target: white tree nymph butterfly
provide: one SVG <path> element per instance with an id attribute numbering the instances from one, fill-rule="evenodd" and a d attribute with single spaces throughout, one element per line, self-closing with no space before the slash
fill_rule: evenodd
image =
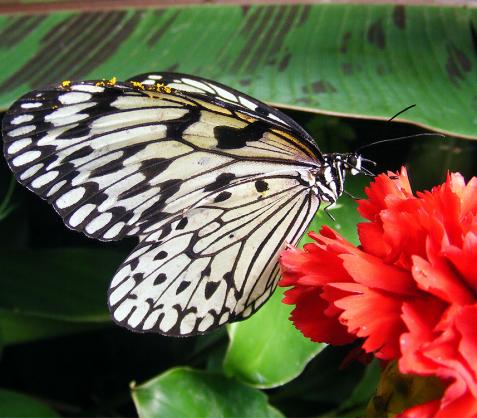
<path id="1" fill-rule="evenodd" d="M 68 227 L 103 241 L 118 240 L 126 236 L 138 236 L 139 243 L 113 276 L 108 295 L 108 303 L 114 321 L 132 330 L 179 336 L 194 335 L 210 331 L 223 324 L 247 318 L 267 300 L 275 288 L 278 277 L 277 257 L 287 243 L 296 244 L 322 202 L 334 203 L 342 193 L 346 171 L 362 172 L 360 155 L 354 154 L 322 154 L 308 133 L 285 114 L 231 88 L 202 78 L 172 73 L 155 73 L 137 76 L 123 83 L 115 80 L 70 82 L 28 93 L 12 105 L 3 120 L 4 153 L 9 166 L 19 182 L 53 205 Z"/>

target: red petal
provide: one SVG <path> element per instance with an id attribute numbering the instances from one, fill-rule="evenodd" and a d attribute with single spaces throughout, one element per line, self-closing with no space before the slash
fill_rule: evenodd
<path id="1" fill-rule="evenodd" d="M 413 260 L 412 274 L 419 288 L 449 303 L 454 303 L 463 304 L 470 303 L 474 300 L 473 296 L 465 286 L 446 264 L 440 262 L 433 265 L 427 261 L 420 257 L 414 255 Z"/>
<path id="2" fill-rule="evenodd" d="M 350 333 L 362 338 L 366 338 L 363 347 L 367 352 L 375 352 L 376 357 L 386 360 L 392 359 L 398 357 L 399 353 L 399 337 L 405 330 L 403 323 L 400 317 L 402 301 L 398 298 L 387 295 L 382 292 L 373 290 L 357 284 L 338 283 L 328 286 L 351 292 L 359 293 L 336 300 L 335 305 L 344 311 L 340 316 L 341 322 L 346 325 Z"/>
<path id="3" fill-rule="evenodd" d="M 475 319 L 477 315 L 477 305 L 463 307 L 452 307 L 445 311 L 436 304 L 427 302 L 421 306 L 406 304 L 403 308 L 403 318 L 410 331 L 401 337 L 401 349 L 403 354 L 399 362 L 400 370 L 404 373 L 435 376 L 449 384 L 439 405 L 439 412 L 434 415 L 440 417 L 459 416 L 472 416 L 477 414 L 477 332 L 475 328 Z"/>
<path id="4" fill-rule="evenodd" d="M 374 255 L 374 256 L 384 258 L 388 256 L 392 249 L 392 247 L 388 244 L 384 238 L 384 232 L 381 226 L 375 223 L 359 223 L 357 226 L 359 239 L 361 243 L 363 250 L 367 253 Z"/>
<path id="5" fill-rule="evenodd" d="M 443 248 L 442 252 L 453 264 L 461 275 L 459 279 L 457 276 L 454 280 L 459 281 L 460 279 L 473 290 L 474 298 L 477 291 L 477 270 L 474 263 L 477 261 L 477 234 L 470 232 L 465 235 L 462 249 L 452 245 L 449 245 Z"/>
<path id="6" fill-rule="evenodd" d="M 314 288 L 301 288 L 295 291 L 293 298 L 297 307 L 293 310 L 290 318 L 298 329 L 307 337 L 317 342 L 324 342 L 336 345 L 348 344 L 354 340 L 355 336 L 348 333 L 345 327 L 339 323 L 337 316 L 331 317 L 324 314 L 329 303 L 320 297 L 321 290 Z"/>
<path id="7" fill-rule="evenodd" d="M 378 258 L 369 255 L 361 256 L 344 254 L 339 257 L 343 260 L 343 266 L 352 278 L 358 283 L 374 289 L 379 289 L 402 295 L 414 295 L 416 292 L 416 286 L 410 272 L 398 268 L 392 265 L 388 265 Z"/>
<path id="8" fill-rule="evenodd" d="M 435 417 L 435 415 L 439 409 L 440 404 L 440 400 L 436 400 L 419 405 L 412 407 L 397 415 L 396 418 L 430 418 Z"/>
<path id="9" fill-rule="evenodd" d="M 399 199 L 405 199 L 412 195 L 411 188 L 407 176 L 406 168 L 402 167 L 400 175 L 397 175 L 398 179 L 393 179 L 383 174 L 376 177 L 369 187 L 365 188 L 365 192 L 368 197 L 368 200 L 358 200 L 358 212 L 366 219 L 374 221 L 378 215 L 380 211 L 387 208 L 387 200 L 390 196 L 394 196 Z M 394 173 L 389 173 L 394 176 Z"/>
<path id="10" fill-rule="evenodd" d="M 468 183 L 460 195 L 461 203 L 461 207 L 462 213 L 466 214 L 470 212 L 475 214 L 477 211 L 477 178 L 473 177 Z M 456 191 L 456 187 L 452 185 L 452 189 Z M 451 180 L 452 183 L 452 177 Z"/>

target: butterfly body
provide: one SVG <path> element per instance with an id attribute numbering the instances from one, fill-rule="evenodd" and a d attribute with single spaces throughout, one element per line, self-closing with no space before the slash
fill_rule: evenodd
<path id="1" fill-rule="evenodd" d="M 126 82 L 108 81 L 64 82 L 58 86 L 32 92 L 17 101 L 6 114 L 3 124 L 4 151 L 8 164 L 20 182 L 53 205 L 68 227 L 104 241 L 117 240 L 127 236 L 138 236 L 139 244 L 116 272 L 108 293 L 108 302 L 114 320 L 132 330 L 180 336 L 204 333 L 223 324 L 248 317 L 266 301 L 276 286 L 278 271 L 277 256 L 286 243 L 296 243 L 322 202 L 334 203 L 342 193 L 346 170 L 360 170 L 361 158 L 353 154 L 322 154 L 308 133 L 286 115 L 252 98 L 220 84 L 196 77 L 170 73 L 156 73 L 136 77 Z"/>

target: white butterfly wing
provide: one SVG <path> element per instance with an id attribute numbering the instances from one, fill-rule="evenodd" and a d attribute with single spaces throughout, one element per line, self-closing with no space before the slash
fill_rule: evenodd
<path id="1" fill-rule="evenodd" d="M 99 82 L 64 83 L 60 86 L 29 93 L 12 106 L 3 119 L 4 152 L 10 167 L 19 181 L 53 205 L 69 227 L 101 240 L 116 240 L 128 235 L 140 236 L 140 242 L 136 250 L 120 268 L 111 285 L 109 304 L 115 320 L 134 330 L 150 330 L 173 335 L 188 335 L 207 331 L 227 322 L 248 316 L 266 300 L 275 286 L 278 253 L 285 241 L 296 242 L 319 205 L 310 188 L 309 170 L 320 165 L 321 155 L 317 147 L 302 136 L 291 119 L 264 104 L 206 80 L 190 78 L 214 90 L 215 94 L 166 88 L 158 84 Z M 176 86 L 188 78 L 184 76 L 175 80 Z M 207 297 L 215 285 L 213 296 Z"/>
<path id="2" fill-rule="evenodd" d="M 144 237 L 135 250 L 121 266 L 112 281 L 109 294 L 110 309 L 115 320 L 122 325 L 137 331 L 154 331 L 169 335 L 193 335 L 214 329 L 222 324 L 246 318 L 258 309 L 268 298 L 275 288 L 278 270 L 277 257 L 285 242 L 296 243 L 320 204 L 314 194 L 308 193 L 301 179 L 302 172 L 289 173 L 240 182 L 222 191 L 211 193 L 183 215 L 166 222 L 157 230 Z"/>
<path id="3" fill-rule="evenodd" d="M 222 101 L 242 110 L 243 112 L 251 114 L 255 117 L 260 117 L 268 121 L 272 121 L 277 124 L 294 131 L 296 135 L 300 137 L 301 141 L 308 143 L 312 148 L 318 148 L 313 139 L 302 127 L 291 118 L 277 109 L 273 108 L 254 98 L 243 93 L 214 81 L 190 75 L 186 75 L 170 72 L 161 72 L 159 73 L 147 73 L 136 76 L 128 80 L 142 83 L 145 85 L 153 85 L 156 83 L 162 83 L 167 86 L 187 93 L 200 94 L 212 98 L 216 101 Z M 316 157 L 321 161 L 320 155 Z"/>
<path id="4" fill-rule="evenodd" d="M 124 85 L 106 87 L 86 82 L 70 86 L 66 91 L 60 87 L 54 90 L 38 91 L 26 96 L 14 104 L 4 119 L 4 150 L 10 167 L 19 181 L 52 204 L 68 226 L 92 237 L 104 240 L 118 239 L 126 235 L 141 235 L 145 226 L 183 210 L 199 199 L 203 189 L 214 183 L 225 185 L 231 178 L 246 175 L 240 162 L 251 157 L 256 160 L 290 163 L 298 159 L 308 166 L 314 162 L 309 155 L 291 145 L 286 132 L 281 132 L 265 122 L 248 117 L 241 119 L 231 111 L 211 104 L 174 95 L 137 90 Z M 261 174 L 252 170 L 249 175 Z M 272 170 L 281 170 L 278 165 Z"/>

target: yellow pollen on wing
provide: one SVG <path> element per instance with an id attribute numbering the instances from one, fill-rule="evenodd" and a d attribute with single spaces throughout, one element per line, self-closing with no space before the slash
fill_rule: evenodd
<path id="1" fill-rule="evenodd" d="M 143 90 L 145 89 L 144 85 L 141 82 L 133 81 L 131 83 L 133 86 L 134 87 L 138 89 Z"/>
<path id="2" fill-rule="evenodd" d="M 169 87 L 162 83 L 156 83 L 155 87 L 157 92 L 164 93 L 172 93 L 173 91 L 173 89 Z"/>

